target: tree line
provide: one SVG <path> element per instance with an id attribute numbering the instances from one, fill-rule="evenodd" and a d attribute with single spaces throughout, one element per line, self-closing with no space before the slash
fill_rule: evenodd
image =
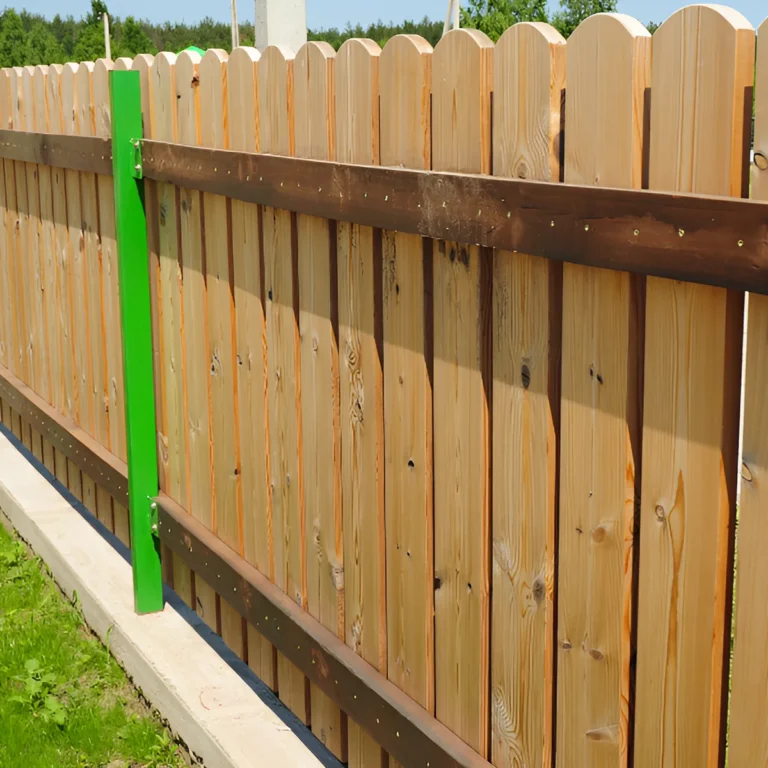
<path id="1" fill-rule="evenodd" d="M 128 15 L 123 19 L 112 17 L 104 0 L 91 0 L 91 10 L 80 19 L 57 14 L 50 20 L 40 15 L 6 8 L 0 16 L 0 67 L 87 61 L 93 61 L 106 55 L 103 28 L 103 14 L 109 13 L 111 52 L 113 58 L 162 51 L 178 52 L 190 46 L 231 50 L 231 26 L 208 17 L 196 24 L 165 22 L 157 25 Z M 481 29 L 496 41 L 506 28 L 521 21 L 547 21 L 567 37 L 580 22 L 594 13 L 616 11 L 617 0 L 560 0 L 560 9 L 551 15 L 547 11 L 547 0 L 469 0 L 461 12 L 461 27 Z M 434 46 L 442 36 L 443 22 L 424 18 L 420 21 L 405 21 L 399 24 L 377 22 L 366 27 L 349 25 L 343 30 L 332 28 L 308 31 L 308 40 L 326 41 L 337 50 L 346 39 L 357 37 L 373 39 L 383 47 L 392 36 L 403 33 L 420 35 Z M 241 45 L 254 45 L 254 29 L 252 23 L 242 23 L 239 28 Z M 650 24 L 651 32 L 658 25 Z"/>

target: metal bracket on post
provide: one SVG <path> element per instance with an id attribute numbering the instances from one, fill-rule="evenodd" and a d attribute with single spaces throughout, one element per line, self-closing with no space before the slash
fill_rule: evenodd
<path id="1" fill-rule="evenodd" d="M 131 144 L 133 148 L 133 169 L 132 174 L 135 179 L 143 179 L 142 147 L 142 139 L 131 139 Z"/>
<path id="2" fill-rule="evenodd" d="M 157 461 L 149 266 L 146 217 L 142 176 L 141 143 L 143 138 L 140 81 L 138 71 L 114 71 L 110 72 L 114 190 L 122 333 L 130 525 L 135 609 L 139 614 L 163 610 L 162 574 L 159 539 L 157 535 L 157 511 L 152 502 L 159 489 Z"/>
<path id="3" fill-rule="evenodd" d="M 155 538 L 159 539 L 159 524 L 158 507 L 156 502 L 150 499 L 150 526 L 152 534 Z"/>

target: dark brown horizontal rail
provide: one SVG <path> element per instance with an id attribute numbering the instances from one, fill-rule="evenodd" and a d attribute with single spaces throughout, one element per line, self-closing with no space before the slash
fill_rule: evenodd
<path id="1" fill-rule="evenodd" d="M 555 184 L 483 176 L 451 174 L 354 165 L 209 149 L 147 141 L 143 142 L 143 173 L 147 177 L 247 201 L 327 218 L 447 240 L 533 254 L 555 260 L 753 291 L 768 294 L 768 204 L 739 199 Z"/>
<path id="2" fill-rule="evenodd" d="M 0 130 L 0 158 L 58 167 L 112 176 L 112 163 L 111 140 L 104 138 L 28 132 L 9 130 Z"/>
<path id="3" fill-rule="evenodd" d="M 490 764 L 361 658 L 331 632 L 327 630 L 257 570 L 241 558 L 169 498 L 163 495 L 158 500 L 160 539 L 199 576 L 216 589 L 237 611 L 344 711 L 350 714 L 387 752 L 404 765 L 450 768 L 490 768 Z"/>
<path id="4" fill-rule="evenodd" d="M 0 396 L 28 423 L 59 451 L 72 461 L 95 482 L 106 490 L 121 505 L 128 507 L 127 464 L 102 446 L 75 424 L 73 420 L 59 413 L 4 367 L 0 365 Z"/>

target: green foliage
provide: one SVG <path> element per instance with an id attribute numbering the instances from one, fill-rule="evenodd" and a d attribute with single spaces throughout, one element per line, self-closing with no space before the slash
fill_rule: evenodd
<path id="1" fill-rule="evenodd" d="M 0 768 L 94 768 L 107 765 L 149 768 L 181 768 L 184 764 L 177 746 L 144 706 L 115 660 L 83 623 L 82 615 L 61 593 L 38 559 L 29 557 L 24 546 L 10 537 L 0 525 Z"/>
<path id="2" fill-rule="evenodd" d="M 67 711 L 60 698 L 56 693 L 59 682 L 55 673 L 45 670 L 37 659 L 26 660 L 25 667 L 26 675 L 14 678 L 23 684 L 23 690 L 21 694 L 9 697 L 9 701 L 20 704 L 35 717 L 40 717 L 43 722 L 47 723 L 52 722 L 61 728 L 65 725 L 67 718 Z"/>
<path id="3" fill-rule="evenodd" d="M 7 9 L 0 16 L 0 67 L 85 61 L 93 61 L 105 55 L 103 13 L 110 14 L 105 0 L 92 0 L 89 12 L 78 21 L 72 16 L 55 15 L 50 21 L 39 15 Z M 206 17 L 196 24 L 166 22 L 155 24 L 129 16 L 124 19 L 110 16 L 111 49 L 113 58 L 162 51 L 179 52 L 192 44 L 203 49 L 216 48 L 231 50 L 231 33 L 229 24 Z M 560 0 L 560 9 L 548 15 L 547 0 L 467 0 L 461 11 L 461 27 L 481 29 L 495 42 L 509 26 L 522 21 L 548 21 L 567 37 L 589 14 L 616 11 L 617 0 Z M 336 50 L 349 38 L 370 38 L 383 47 L 390 38 L 398 34 L 418 34 L 435 47 L 442 35 L 443 23 L 425 17 L 420 21 L 405 21 L 398 24 L 379 21 L 364 27 L 360 25 L 307 31 L 309 40 L 326 41 Z M 253 45 L 254 29 L 251 23 L 240 24 L 241 45 Z M 658 25 L 649 23 L 649 28 L 652 33 Z"/>
<path id="4" fill-rule="evenodd" d="M 616 12 L 619 0 L 560 0 L 561 9 L 552 16 L 550 22 L 565 38 L 569 37 L 579 24 L 590 16 L 597 13 Z"/>
<path id="5" fill-rule="evenodd" d="M 546 0 L 469 0 L 467 7 L 461 9 L 461 16 L 460 27 L 478 29 L 485 32 L 495 43 L 507 28 L 517 23 L 527 21 L 548 21 Z"/>

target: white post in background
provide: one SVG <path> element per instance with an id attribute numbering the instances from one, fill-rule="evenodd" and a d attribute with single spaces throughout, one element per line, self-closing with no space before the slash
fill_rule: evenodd
<path id="1" fill-rule="evenodd" d="M 105 12 L 103 15 L 104 32 L 105 42 L 105 57 L 107 60 L 111 60 L 111 44 L 110 37 L 109 20 L 108 16 Z"/>
<path id="2" fill-rule="evenodd" d="M 232 42 L 232 51 L 239 46 L 239 29 L 237 15 L 237 9 L 236 0 L 231 0 L 231 24 L 232 28 L 231 32 Z"/>
<path id="3" fill-rule="evenodd" d="M 307 40 L 306 0 L 255 0 L 255 47 L 262 52 L 269 45 L 284 45 L 296 52 Z"/>
<path id="4" fill-rule="evenodd" d="M 460 0 L 448 0 L 448 8 L 444 25 L 443 34 L 444 35 L 452 29 L 458 29 L 460 25 L 459 23 L 460 17 Z"/>

